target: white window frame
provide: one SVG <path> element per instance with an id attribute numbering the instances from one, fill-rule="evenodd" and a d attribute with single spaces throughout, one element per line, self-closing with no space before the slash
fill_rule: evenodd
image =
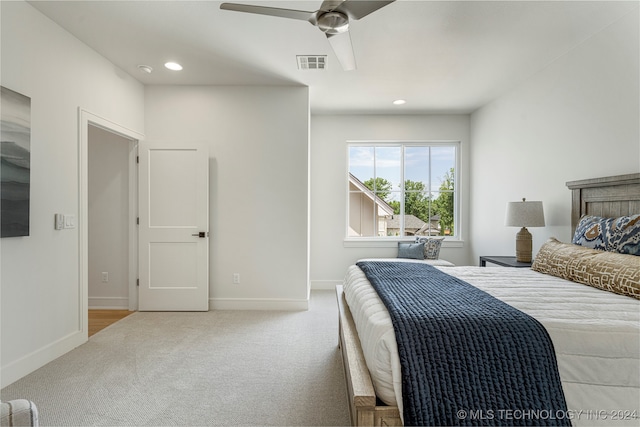
<path id="1" fill-rule="evenodd" d="M 345 212 L 344 247 L 396 247 L 398 241 L 414 241 L 414 236 L 349 236 L 349 198 L 350 194 L 349 185 L 349 149 L 354 146 L 373 147 L 401 147 L 402 151 L 401 176 L 401 182 L 404 182 L 404 148 L 412 146 L 427 146 L 436 147 L 440 146 L 455 147 L 455 153 L 454 180 L 455 184 L 454 193 L 454 224 L 455 236 L 444 236 L 443 245 L 449 247 L 462 247 L 463 243 L 462 236 L 463 236 L 460 201 L 462 192 L 461 183 L 461 140 L 439 140 L 407 141 L 403 140 L 393 141 L 386 140 L 382 141 L 369 140 L 363 141 L 350 141 L 346 145 L 346 154 L 345 195 L 346 207 Z M 402 210 L 404 211 L 404 197 L 401 197 Z M 401 218 L 402 224 L 404 230 L 404 218 Z M 429 180 L 433 178 L 430 173 Z"/>

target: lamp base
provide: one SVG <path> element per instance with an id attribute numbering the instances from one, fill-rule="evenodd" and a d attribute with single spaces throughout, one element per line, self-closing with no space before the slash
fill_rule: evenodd
<path id="1" fill-rule="evenodd" d="M 532 236 L 526 228 L 527 227 L 522 227 L 520 231 L 516 235 L 516 262 L 531 262 L 532 258 Z"/>

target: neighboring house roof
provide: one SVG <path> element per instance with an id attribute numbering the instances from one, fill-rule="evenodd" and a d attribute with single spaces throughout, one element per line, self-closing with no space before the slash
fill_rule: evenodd
<path id="1" fill-rule="evenodd" d="M 404 225 L 405 229 L 412 229 L 416 230 L 421 228 L 427 224 L 420 219 L 413 215 L 404 215 Z M 400 220 L 403 215 L 394 215 L 393 217 L 387 220 L 387 227 L 391 229 L 400 229 Z"/>
<path id="2" fill-rule="evenodd" d="M 420 229 L 415 232 L 416 235 L 428 235 L 426 234 L 433 235 L 434 231 L 438 236 L 440 232 L 440 226 L 439 222 L 440 218 L 440 215 L 433 215 L 430 219 L 430 224 L 425 223 Z"/>
<path id="3" fill-rule="evenodd" d="M 426 223 L 420 219 L 413 215 L 405 215 L 404 219 L 405 223 L 405 232 L 414 234 L 415 235 L 440 235 L 440 229 L 439 222 L 441 216 L 437 215 L 431 216 L 430 223 Z M 387 220 L 387 228 L 391 230 L 400 228 L 400 219 L 401 215 L 394 215 L 393 217 Z"/>
<path id="4" fill-rule="evenodd" d="M 360 180 L 350 173 L 349 174 L 349 182 L 359 189 L 361 191 L 369 198 L 377 204 L 379 208 L 383 210 L 387 215 L 394 215 L 394 209 L 389 204 L 379 197 L 374 194 L 372 190 L 371 190 L 363 183 Z"/>

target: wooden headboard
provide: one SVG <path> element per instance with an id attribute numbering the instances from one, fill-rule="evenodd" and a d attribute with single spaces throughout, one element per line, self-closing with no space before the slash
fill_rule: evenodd
<path id="1" fill-rule="evenodd" d="M 566 182 L 567 187 L 572 191 L 572 207 L 571 218 L 572 232 L 577 227 L 580 217 L 585 214 L 606 217 L 616 217 L 625 215 L 640 214 L 640 173 L 631 174 Z"/>

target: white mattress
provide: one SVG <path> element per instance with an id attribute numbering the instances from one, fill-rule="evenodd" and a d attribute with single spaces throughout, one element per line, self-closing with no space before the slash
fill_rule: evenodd
<path id="1" fill-rule="evenodd" d="M 555 347 L 562 384 L 573 425 L 639 425 L 639 420 L 632 417 L 640 415 L 640 301 L 522 268 L 460 267 L 436 267 L 487 292 L 537 319 L 546 327 Z M 378 397 L 388 405 L 398 405 L 402 414 L 402 393 L 399 358 L 395 336 L 388 312 L 361 270 L 355 265 L 348 268 L 344 284 L 344 296 L 353 316 L 365 357 Z"/>

